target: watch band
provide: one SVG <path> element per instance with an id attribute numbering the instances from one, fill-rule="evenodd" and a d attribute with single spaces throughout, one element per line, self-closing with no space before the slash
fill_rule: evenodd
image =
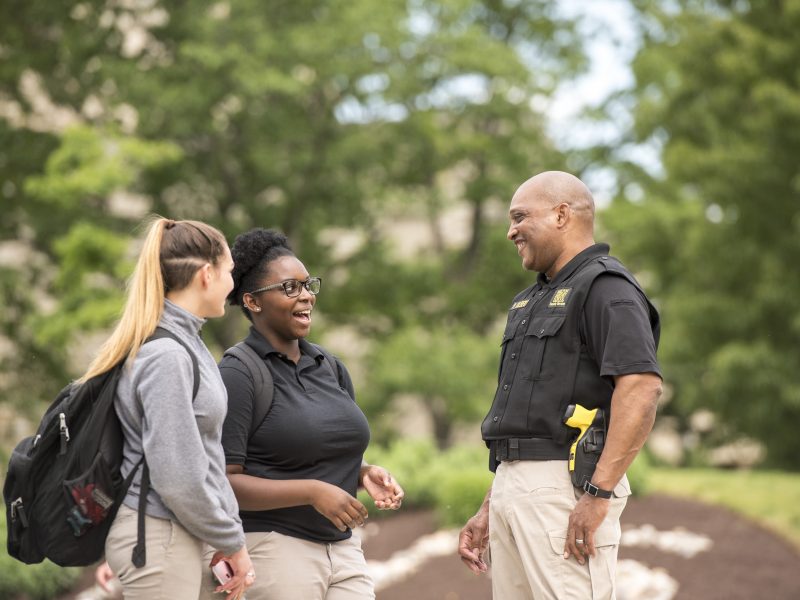
<path id="1" fill-rule="evenodd" d="M 598 498 L 609 499 L 612 497 L 612 491 L 604 490 L 599 488 L 587 480 L 583 485 L 583 490 L 587 493 Z"/>

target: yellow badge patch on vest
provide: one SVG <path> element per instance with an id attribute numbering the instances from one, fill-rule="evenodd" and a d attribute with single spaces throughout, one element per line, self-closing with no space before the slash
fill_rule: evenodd
<path id="1" fill-rule="evenodd" d="M 520 301 L 516 302 L 512 305 L 512 306 L 510 310 L 513 310 L 525 307 L 529 302 L 529 300 L 528 299 Z"/>
<path id="2" fill-rule="evenodd" d="M 551 307 L 565 307 L 571 288 L 561 288 L 556 290 L 548 306 Z"/>

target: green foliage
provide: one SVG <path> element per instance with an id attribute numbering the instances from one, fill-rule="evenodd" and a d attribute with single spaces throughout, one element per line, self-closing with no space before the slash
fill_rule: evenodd
<path id="1" fill-rule="evenodd" d="M 67 129 L 63 134 L 60 147 L 48 157 L 45 167 L 45 174 L 40 177 L 30 177 L 25 183 L 25 191 L 32 196 L 65 208 L 78 207 L 83 203 L 102 198 L 119 189 L 129 188 L 137 181 L 143 169 L 162 167 L 178 160 L 182 153 L 175 144 L 162 142 L 151 142 L 133 138 L 114 135 L 84 126 Z"/>
<path id="2" fill-rule="evenodd" d="M 633 63 L 636 78 L 633 141 L 662 148 L 663 174 L 652 176 L 631 163 L 617 162 L 622 192 L 602 219 L 610 231 L 615 250 L 636 268 L 661 309 L 664 324 L 660 357 L 675 399 L 665 410 L 685 419 L 697 408 L 712 407 L 734 434 L 750 435 L 766 444 L 769 463 L 796 470 L 800 439 L 786 426 L 800 418 L 800 395 L 793 370 L 800 361 L 797 335 L 800 330 L 800 276 L 794 262 L 800 251 L 800 198 L 795 157 L 800 151 L 800 87 L 795 72 L 800 49 L 798 2 L 769 3 L 699 2 L 684 0 L 669 11 L 655 1 L 637 1 L 644 44 Z"/>
<path id="3" fill-rule="evenodd" d="M 37 308 L 34 292 L 39 274 L 33 260 L 29 259 L 28 268 L 23 271 L 12 268 L 0 267 L 0 300 L 4 307 L 0 314 L 0 335 L 14 343 L 14 351 L 0 353 L 0 370 L 4 374 L 0 379 L 0 396 L 3 402 L 10 404 L 23 411 L 30 417 L 39 418 L 43 404 L 40 400 L 49 402 L 69 378 L 63 354 L 40 342 L 35 331 Z"/>
<path id="4" fill-rule="evenodd" d="M 639 496 L 646 495 L 650 488 L 650 482 L 652 467 L 649 457 L 646 451 L 641 451 L 636 457 L 626 472 L 633 496 Z"/>
<path id="5" fill-rule="evenodd" d="M 12 264 L 0 277 L 3 334 L 15 351 L 0 357 L 1 369 L 14 375 L 0 382 L 4 397 L 20 401 L 35 384 L 58 385 L 82 367 L 65 361 L 84 334 L 109 327 L 121 307 L 122 283 L 130 268 L 132 230 L 146 212 L 206 220 L 231 237 L 253 226 L 279 227 L 288 234 L 298 255 L 326 280 L 325 314 L 334 324 L 355 326 L 367 346 L 396 337 L 382 364 L 394 353 L 409 382 L 371 388 L 368 401 L 384 407 L 402 392 L 429 396 L 441 445 L 448 443 L 449 420 L 474 419 L 490 399 L 494 370 L 483 344 L 525 276 L 498 222 L 497 204 L 505 205 L 518 184 L 538 169 L 563 167 L 565 159 L 548 138 L 543 115 L 529 99 L 548 97 L 556 83 L 580 72 L 585 62 L 574 21 L 561 18 L 547 0 L 518 3 L 477 0 L 416 0 L 406 3 L 353 0 L 273 2 L 268 10 L 256 0 L 209 3 L 195 0 L 113 4 L 90 0 L 72 5 L 8 1 L 0 7 L 0 92 L 4 105 L 0 126 L 0 192 L 3 204 L 0 243 L 16 240 L 36 255 L 38 263 Z M 400 256 L 387 238 L 395 219 L 413 215 L 433 232 L 433 242 L 419 256 Z M 412 332 L 435 332 L 437 345 L 431 357 L 448 386 L 433 391 L 434 369 L 398 347 Z M 241 328 L 228 322 L 210 323 L 206 330 L 210 346 L 225 347 Z M 360 241 L 351 252 L 337 253 L 338 232 L 354 232 Z M 453 225 L 448 212 L 462 204 L 471 212 L 469 222 Z M 447 336 L 466 347 L 463 353 L 440 343 Z M 471 371 L 459 380 L 459 363 Z"/>
<path id="6" fill-rule="evenodd" d="M 488 450 L 481 446 L 455 446 L 444 452 L 439 452 L 430 441 L 403 439 L 394 442 L 385 448 L 370 446 L 365 457 L 370 464 L 376 464 L 387 468 L 404 489 L 406 495 L 402 505 L 407 508 L 422 507 L 434 507 L 441 526 L 460 526 L 476 512 L 491 485 L 493 475 L 488 469 Z"/>
<path id="7" fill-rule="evenodd" d="M 439 521 L 443 526 L 462 527 L 477 511 L 483 501 L 492 481 L 491 474 L 484 466 L 483 470 L 473 469 L 444 473 L 442 479 L 437 482 L 436 497 L 436 513 Z"/>
<path id="8" fill-rule="evenodd" d="M 370 446 L 365 454 L 365 459 L 368 463 L 379 465 L 387 469 L 400 484 L 405 492 L 404 506 L 410 507 L 429 506 L 433 504 L 435 496 L 431 476 L 432 471 L 431 467 L 440 455 L 433 443 L 426 440 L 400 439 L 393 442 L 386 448 L 374 445 Z"/>
<path id="9" fill-rule="evenodd" d="M 415 326 L 396 330 L 375 347 L 370 362 L 369 379 L 364 396 L 363 405 L 368 415 L 374 419 L 383 414 L 395 394 L 400 393 L 413 394 L 419 397 L 433 419 L 435 437 L 441 448 L 449 443 L 451 425 L 460 422 L 472 422 L 484 414 L 493 394 L 496 376 L 497 346 L 486 336 L 478 335 L 466 328 L 455 325 L 433 325 L 426 328 Z"/>
<path id="10" fill-rule="evenodd" d="M 123 298 L 123 282 L 126 275 L 131 272 L 133 267 L 127 256 L 130 240 L 86 222 L 79 222 L 73 226 L 67 234 L 55 243 L 55 252 L 60 261 L 61 269 L 53 284 L 53 290 L 60 300 L 60 311 L 44 320 L 31 322 L 31 328 L 37 331 L 40 342 L 58 347 L 64 346 L 74 331 L 89 331 L 102 328 L 119 316 Z"/>
<path id="11" fill-rule="evenodd" d="M 50 600 L 67 590 L 77 579 L 82 571 L 78 568 L 62 568 L 48 561 L 40 564 L 27 565 L 12 558 L 3 551 L 0 555 L 0 598 L 28 598 L 32 600 Z M 6 533 L 5 510 L 0 515 L 0 537 L 5 539 Z"/>

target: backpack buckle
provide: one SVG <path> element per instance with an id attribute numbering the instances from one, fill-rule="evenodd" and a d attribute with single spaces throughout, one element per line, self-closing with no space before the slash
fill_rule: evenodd
<path id="1" fill-rule="evenodd" d="M 23 503 L 22 497 L 18 497 L 17 499 L 12 502 L 10 506 L 11 510 L 11 517 L 12 521 L 19 520 L 23 528 L 27 528 L 29 523 L 27 517 Z"/>

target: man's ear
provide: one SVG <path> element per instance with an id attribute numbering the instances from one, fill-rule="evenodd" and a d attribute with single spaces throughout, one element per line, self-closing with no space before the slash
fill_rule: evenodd
<path id="1" fill-rule="evenodd" d="M 558 227 L 562 227 L 567 224 L 571 217 L 571 210 L 570 206 L 565 202 L 563 202 L 556 207 L 557 225 Z"/>

